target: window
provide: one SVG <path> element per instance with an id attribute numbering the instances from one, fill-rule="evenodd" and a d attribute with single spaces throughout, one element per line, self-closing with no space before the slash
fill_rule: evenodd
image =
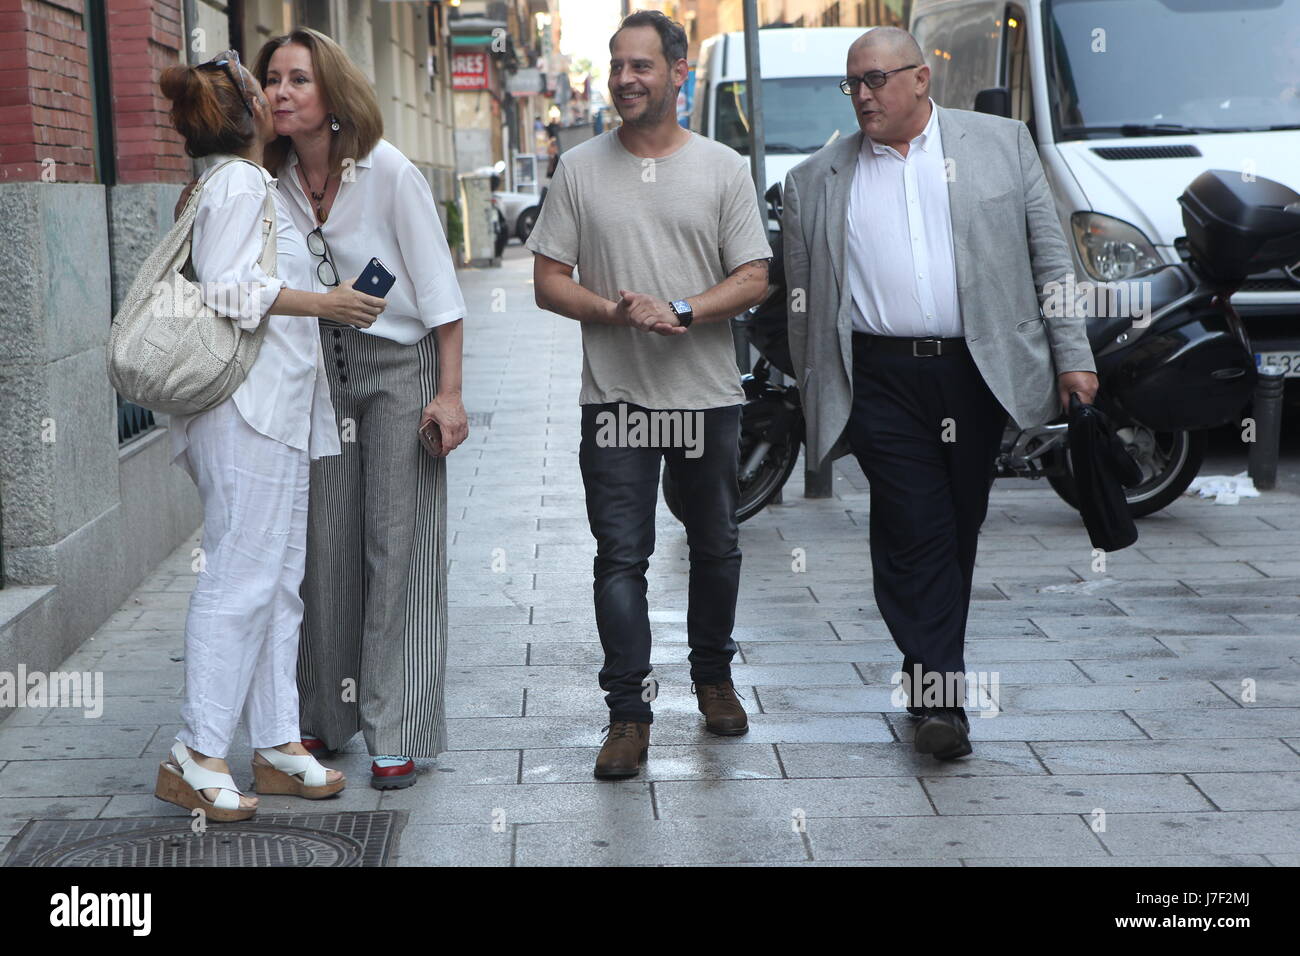
<path id="1" fill-rule="evenodd" d="M 1025 15 L 1019 7 L 1008 5 L 1003 18 L 1003 77 L 1001 85 L 1008 89 L 1012 118 L 1025 122 L 1033 134 L 1034 128 L 1032 82 L 1027 51 L 1028 30 Z"/>
<path id="2" fill-rule="evenodd" d="M 952 29 L 944 55 L 949 74 L 945 95 L 947 100 L 943 105 L 961 109 L 973 109 L 976 93 L 993 85 L 997 82 L 998 28 L 995 22 L 1000 19 L 998 7 L 980 5 L 952 11 Z"/>
<path id="3" fill-rule="evenodd" d="M 944 57 L 950 34 L 949 15 L 942 13 L 926 15 L 919 19 L 914 28 L 913 34 L 922 50 L 924 61 L 931 69 L 930 96 L 941 106 L 950 106 L 946 93 L 948 85 L 949 61 Z"/>

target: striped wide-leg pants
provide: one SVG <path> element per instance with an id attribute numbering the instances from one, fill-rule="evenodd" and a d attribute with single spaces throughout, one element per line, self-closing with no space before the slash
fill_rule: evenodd
<path id="1" fill-rule="evenodd" d="M 361 730 L 369 753 L 433 757 L 446 748 L 443 690 L 446 665 L 447 617 L 446 489 L 445 460 L 429 457 L 417 437 L 422 409 L 436 396 L 437 338 L 432 331 L 415 345 L 403 345 L 352 329 L 321 327 L 322 342 L 343 453 L 312 462 L 306 569 L 302 592 L 305 605 L 298 669 L 302 733 L 320 738 L 332 750 L 342 749 Z"/>

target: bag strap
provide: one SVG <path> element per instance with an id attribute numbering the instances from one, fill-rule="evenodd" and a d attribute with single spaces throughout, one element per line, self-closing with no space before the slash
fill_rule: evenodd
<path id="1" fill-rule="evenodd" d="M 247 163 L 262 172 L 265 168 L 243 157 L 235 157 L 219 164 L 204 172 L 197 182 L 176 222 L 177 227 L 186 220 L 185 261 L 188 265 L 193 235 L 193 221 L 197 215 L 197 203 L 203 188 L 220 170 L 234 163 Z M 263 247 L 258 262 L 269 276 L 276 277 L 277 251 L 276 245 L 277 219 L 275 205 L 270 186 L 268 185 L 264 200 L 261 219 L 268 227 L 263 239 Z"/>
<path id="2" fill-rule="evenodd" d="M 178 223 L 193 209 L 196 214 L 198 198 L 203 189 L 215 175 L 220 170 L 233 163 L 244 162 L 254 166 L 260 170 L 264 168 L 249 160 L 239 157 L 235 157 L 205 171 L 196 182 L 177 220 Z"/>
<path id="3" fill-rule="evenodd" d="M 262 214 L 262 221 L 266 224 L 267 230 L 263 238 L 263 247 L 259 262 L 263 270 L 268 276 L 277 277 L 276 269 L 278 265 L 277 230 L 277 212 L 272 189 L 269 185 L 264 200 Z"/>

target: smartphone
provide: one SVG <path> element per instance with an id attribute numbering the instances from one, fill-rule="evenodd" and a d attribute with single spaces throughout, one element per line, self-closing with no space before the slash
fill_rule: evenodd
<path id="1" fill-rule="evenodd" d="M 353 284 L 355 290 L 380 298 L 384 298 L 395 282 L 395 276 L 390 272 L 386 268 L 378 258 L 372 258 L 367 266 Z"/>

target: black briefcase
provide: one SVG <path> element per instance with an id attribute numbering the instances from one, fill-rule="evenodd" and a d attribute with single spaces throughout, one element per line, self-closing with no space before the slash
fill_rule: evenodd
<path id="1" fill-rule="evenodd" d="M 1069 449 L 1080 514 L 1093 546 L 1107 552 L 1123 549 L 1137 541 L 1138 533 L 1124 494 L 1124 487 L 1134 487 L 1142 481 L 1142 471 L 1116 435 L 1106 415 L 1094 405 L 1083 404 L 1073 392 L 1070 398 L 1068 433 Z"/>

